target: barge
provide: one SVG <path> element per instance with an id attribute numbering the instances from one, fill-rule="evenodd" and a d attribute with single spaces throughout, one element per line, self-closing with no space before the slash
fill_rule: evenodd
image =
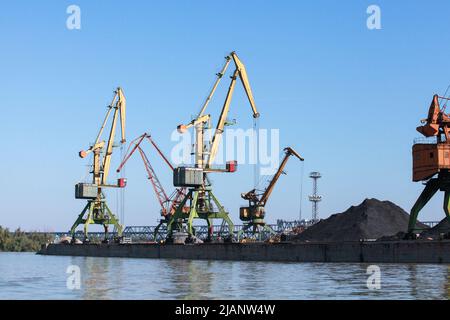
<path id="1" fill-rule="evenodd" d="M 228 243 L 180 244 L 133 243 L 115 244 L 44 244 L 38 254 L 44 255 L 133 258 L 210 260 L 258 261 L 293 262 L 316 262 L 355 263 L 450 263 L 450 240 L 429 241 L 413 240 L 405 240 L 401 241 L 319 242 L 311 242 L 303 243 L 291 242 L 269 243 Z"/>

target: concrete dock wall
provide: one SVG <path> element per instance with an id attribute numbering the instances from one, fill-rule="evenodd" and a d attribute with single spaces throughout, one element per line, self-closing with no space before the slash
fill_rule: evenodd
<path id="1" fill-rule="evenodd" d="M 167 245 L 136 243 L 132 244 L 92 244 L 82 245 L 50 244 L 43 247 L 38 254 L 53 255 L 106 257 L 151 258 L 218 260 L 263 261 L 308 262 L 341 262 L 396 263 L 450 263 L 450 241 L 401 241 L 379 242 L 352 242 L 330 243 L 287 243 L 267 244 L 263 243 L 235 244 L 215 244 Z"/>

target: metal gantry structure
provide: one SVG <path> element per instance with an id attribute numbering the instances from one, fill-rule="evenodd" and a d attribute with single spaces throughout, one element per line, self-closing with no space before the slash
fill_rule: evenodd
<path id="1" fill-rule="evenodd" d="M 88 241 L 88 225 L 93 224 L 98 224 L 103 225 L 105 232 L 105 241 L 107 241 L 108 229 L 109 225 L 113 225 L 117 231 L 117 236 L 121 236 L 123 228 L 116 216 L 107 205 L 103 189 L 108 188 L 121 188 L 125 187 L 126 179 L 119 179 L 116 184 L 109 184 L 108 179 L 115 140 L 115 135 L 118 122 L 120 118 L 121 128 L 121 145 L 126 142 L 125 134 L 126 112 L 126 99 L 120 86 L 114 92 L 114 96 L 111 103 L 107 106 L 107 112 L 94 143 L 85 151 L 79 151 L 79 157 L 84 158 L 91 153 L 93 154 L 92 175 L 92 183 L 78 183 L 75 187 L 75 199 L 87 199 L 87 203 L 70 230 L 70 234 L 74 236 L 76 229 L 80 224 L 84 224 L 84 239 Z M 106 143 L 102 138 L 103 132 L 112 113 L 112 118 L 109 136 Z"/>
<path id="2" fill-rule="evenodd" d="M 242 238 L 264 241 L 268 240 L 274 236 L 274 234 L 280 234 L 284 232 L 289 232 L 298 227 L 308 227 L 312 224 L 306 221 L 293 221 L 277 220 L 277 224 L 266 224 L 273 231 L 262 231 L 257 239 L 255 238 L 252 230 L 247 228 L 246 225 L 241 224 L 233 226 L 233 234 L 235 238 L 240 233 Z M 134 242 L 156 242 L 160 243 L 165 241 L 167 237 L 167 231 L 166 224 L 161 225 L 145 226 L 126 226 L 122 232 L 122 237 L 131 239 Z M 196 237 L 203 240 L 207 240 L 211 228 L 207 225 L 195 225 Z M 101 241 L 105 236 L 105 232 L 90 232 L 89 236 L 91 240 Z M 214 234 L 220 234 L 222 231 L 223 225 L 213 225 L 212 228 Z M 52 232 L 51 234 L 62 238 L 70 235 L 70 233 L 64 232 Z M 107 236 L 111 239 L 117 236 L 117 232 L 110 232 Z M 76 238 L 83 238 L 83 232 L 78 232 L 74 234 Z M 155 232 L 157 228 L 159 228 L 158 232 Z"/>
<path id="3" fill-rule="evenodd" d="M 108 241 L 112 236 L 117 240 L 122 240 L 128 236 L 145 241 L 164 241 L 170 244 L 174 240 L 173 235 L 175 231 L 187 234 L 186 244 L 200 239 L 206 241 L 218 240 L 229 241 L 243 237 L 254 239 L 257 233 L 259 240 L 266 240 L 283 229 L 280 225 L 269 225 L 264 221 L 266 204 L 289 159 L 292 155 L 303 161 L 302 157 L 291 148 L 284 148 L 285 154 L 277 171 L 265 189 L 260 193 L 254 189 L 241 195 L 243 199 L 248 200 L 248 205 L 240 208 L 240 219 L 245 223 L 238 226 L 234 225 L 228 213 L 215 195 L 209 177 L 211 173 L 224 172 L 231 173 L 237 170 L 237 161 L 228 161 L 224 167 L 219 167 L 214 164 L 226 125 L 235 124 L 227 119 L 237 80 L 240 80 L 251 108 L 253 118 L 258 119 L 260 115 L 256 106 L 245 66 L 234 51 L 225 57 L 225 62 L 198 114 L 193 120 L 186 124 L 177 126 L 178 133 L 185 133 L 188 129 L 193 128 L 195 137 L 193 166 L 184 166 L 174 167 L 149 134 L 145 133 L 131 142 L 116 172 L 120 173 L 133 154 L 137 151 L 142 159 L 146 173 L 161 208 L 160 212 L 161 218 L 158 226 L 132 227 L 123 228 L 115 214 L 108 207 L 103 189 L 108 188 L 123 188 L 126 184 L 126 178 L 119 178 L 116 184 L 108 183 L 108 179 L 115 140 L 115 135 L 119 120 L 121 124 L 121 147 L 126 143 L 125 130 L 126 100 L 121 88 L 117 88 L 95 141 L 87 151 L 80 151 L 79 156 L 84 159 L 88 154 L 93 153 L 92 183 L 77 183 L 75 192 L 77 199 L 87 199 L 87 204 L 72 227 L 69 233 L 73 241 L 82 234 L 84 241 L 88 241 L 88 224 L 100 224 L 104 226 L 104 232 L 95 232 L 90 234 L 104 237 L 102 241 Z M 143 141 L 149 141 L 172 172 L 175 190 L 168 194 L 160 181 L 147 155 L 142 147 Z M 207 108 L 228 68 L 233 62 L 235 66 L 224 102 L 216 126 L 211 128 L 211 115 L 206 113 Z M 102 134 L 112 114 L 112 120 L 109 136 L 106 141 L 102 141 Z M 194 225 L 194 219 L 203 219 L 207 225 Z M 80 224 L 84 224 L 83 232 L 75 230 Z M 214 224 L 215 219 L 223 220 L 219 226 Z M 108 230 L 108 225 L 114 225 L 113 233 Z M 210 138 L 207 130 L 214 130 Z M 291 227 L 296 223 L 290 222 Z"/>
<path id="4" fill-rule="evenodd" d="M 312 205 L 312 215 L 311 219 L 313 223 L 314 222 L 318 221 L 318 213 L 319 215 L 318 204 L 321 200 L 322 202 L 322 196 L 318 195 L 318 179 L 322 177 L 320 173 L 321 172 L 311 172 L 309 176 L 312 180 L 313 182 L 313 186 L 312 195 L 309 196 L 309 201 L 311 201 Z"/>

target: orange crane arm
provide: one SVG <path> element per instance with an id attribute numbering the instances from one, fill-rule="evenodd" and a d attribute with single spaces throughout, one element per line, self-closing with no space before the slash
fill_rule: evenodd
<path id="1" fill-rule="evenodd" d="M 418 127 L 415 129 L 426 137 L 438 136 L 439 141 L 440 139 L 440 134 L 444 133 L 446 138 L 446 142 L 450 144 L 450 118 L 439 105 L 439 99 L 450 100 L 449 98 L 444 97 L 440 97 L 435 94 L 429 108 L 428 117 L 420 121 L 425 125 L 423 125 Z"/>
<path id="2" fill-rule="evenodd" d="M 283 172 L 284 168 L 285 167 L 290 156 L 295 156 L 301 161 L 305 161 L 296 151 L 289 147 L 284 149 L 285 155 L 277 171 L 273 177 L 265 191 L 259 200 L 258 199 L 255 193 L 255 189 L 242 195 L 242 198 L 253 201 L 258 205 L 265 206 L 279 178 Z"/>
<path id="3" fill-rule="evenodd" d="M 148 179 L 151 181 L 153 188 L 162 209 L 162 213 L 164 217 L 167 213 L 167 209 L 165 205 L 166 204 L 170 201 L 170 200 L 165 191 L 154 170 L 151 164 L 143 150 L 139 147 L 138 146 L 138 150 L 144 163 L 144 166 L 147 172 Z"/>
<path id="4" fill-rule="evenodd" d="M 425 124 L 422 126 L 417 127 L 416 130 L 425 136 L 428 137 L 434 136 L 438 134 L 439 130 L 439 122 L 438 124 L 439 113 L 441 112 L 437 95 L 434 95 L 433 98 L 432 102 L 430 106 L 427 119 L 424 119 L 420 121 Z"/>
<path id="5" fill-rule="evenodd" d="M 172 171 L 174 170 L 172 165 L 152 138 L 150 134 L 145 133 L 132 141 L 123 160 L 116 171 L 120 172 L 136 150 L 139 152 L 144 164 L 147 174 L 147 178 L 151 181 L 153 189 L 160 204 L 161 208 L 161 212 L 163 216 L 173 213 L 180 202 L 181 197 L 186 194 L 186 188 L 179 188 L 175 190 L 173 194 L 169 197 L 158 178 L 147 156 L 141 147 L 141 143 L 147 138 Z"/>

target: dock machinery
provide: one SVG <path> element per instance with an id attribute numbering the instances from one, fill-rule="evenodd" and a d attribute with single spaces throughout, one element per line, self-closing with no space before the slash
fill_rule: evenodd
<path id="1" fill-rule="evenodd" d="M 135 152 L 137 150 L 139 153 L 144 164 L 147 175 L 147 177 L 151 183 L 161 208 L 160 212 L 161 218 L 158 225 L 155 229 L 154 234 L 154 239 L 157 240 L 157 235 L 161 226 L 168 223 L 181 201 L 186 195 L 186 187 L 176 188 L 169 196 L 157 176 L 155 171 L 141 145 L 145 141 L 149 141 L 151 145 L 155 148 L 157 152 L 168 166 L 171 172 L 173 172 L 174 168 L 170 162 L 153 139 L 150 134 L 145 133 L 132 141 L 131 142 L 123 159 L 116 171 L 119 173 L 124 167 L 127 162 Z"/>
<path id="2" fill-rule="evenodd" d="M 214 194 L 207 175 L 211 172 L 234 172 L 237 165 L 236 161 L 227 162 L 226 167 L 221 169 L 213 168 L 213 163 L 215 159 L 225 126 L 227 117 L 237 78 L 241 81 L 252 109 L 254 119 L 259 117 L 245 67 L 235 52 L 231 52 L 225 59 L 225 63 L 221 71 L 217 75 L 214 85 L 196 118 L 186 125 L 179 125 L 176 129 L 182 134 L 192 127 L 195 129 L 195 167 L 179 167 L 174 169 L 174 187 L 189 187 L 188 193 L 177 208 L 167 226 L 167 241 L 172 242 L 173 229 L 182 230 L 183 224 L 187 223 L 188 242 L 192 240 L 195 233 L 192 224 L 194 219 L 198 218 L 206 220 L 208 227 L 208 236 L 207 241 L 212 239 L 213 227 L 212 219 L 221 219 L 228 227 L 228 235 L 227 240 L 231 241 L 233 237 L 234 227 L 229 215 Z M 204 113 L 231 61 L 236 65 L 233 73 L 224 104 L 209 147 L 205 137 L 205 130 L 210 129 L 210 115 Z M 190 207 L 189 214 L 182 212 L 185 206 Z"/>
<path id="3" fill-rule="evenodd" d="M 78 183 L 75 187 L 75 199 L 87 199 L 87 204 L 82 211 L 73 225 L 70 232 L 74 241 L 75 230 L 80 224 L 84 224 L 84 240 L 88 242 L 88 224 L 99 224 L 104 226 L 105 234 L 104 242 L 108 242 L 108 225 L 114 225 L 119 237 L 121 237 L 123 228 L 118 219 L 113 213 L 108 206 L 103 191 L 104 188 L 125 188 L 126 180 L 122 178 L 118 179 L 117 184 L 108 184 L 108 177 L 110 169 L 117 123 L 120 117 L 121 133 L 120 145 L 126 143 L 125 132 L 126 108 L 126 99 L 120 86 L 114 92 L 114 96 L 111 102 L 107 108 L 107 112 L 95 141 L 86 151 L 79 151 L 80 158 L 84 158 L 91 153 L 93 154 L 92 176 L 92 183 Z M 111 126 L 107 143 L 102 139 L 102 135 L 109 118 L 112 113 L 112 119 Z"/>
<path id="4" fill-rule="evenodd" d="M 265 212 L 265 206 L 280 176 L 284 173 L 284 169 L 291 155 L 296 157 L 301 161 L 305 160 L 296 151 L 289 147 L 284 149 L 285 155 L 277 171 L 270 181 L 269 184 L 262 194 L 258 194 L 256 189 L 251 190 L 248 192 L 240 194 L 244 200 L 248 200 L 248 206 L 240 207 L 240 219 L 246 224 L 238 234 L 238 241 L 244 232 L 250 228 L 253 228 L 253 235 L 259 235 L 264 231 L 275 234 L 275 232 L 264 222 Z"/>
<path id="5" fill-rule="evenodd" d="M 450 99 L 434 95 L 429 110 L 427 118 L 422 120 L 422 126 L 417 127 L 417 131 L 427 138 L 435 137 L 434 141 L 423 141 L 414 144 L 412 149 L 413 161 L 413 182 L 424 181 L 425 187 L 417 200 L 411 210 L 407 234 L 407 238 L 415 238 L 414 231 L 416 225 L 418 213 L 434 195 L 439 190 L 445 192 L 443 208 L 448 219 L 450 220 L 450 116 L 445 112 L 445 108 L 440 108 L 439 99 L 447 101 Z"/>

